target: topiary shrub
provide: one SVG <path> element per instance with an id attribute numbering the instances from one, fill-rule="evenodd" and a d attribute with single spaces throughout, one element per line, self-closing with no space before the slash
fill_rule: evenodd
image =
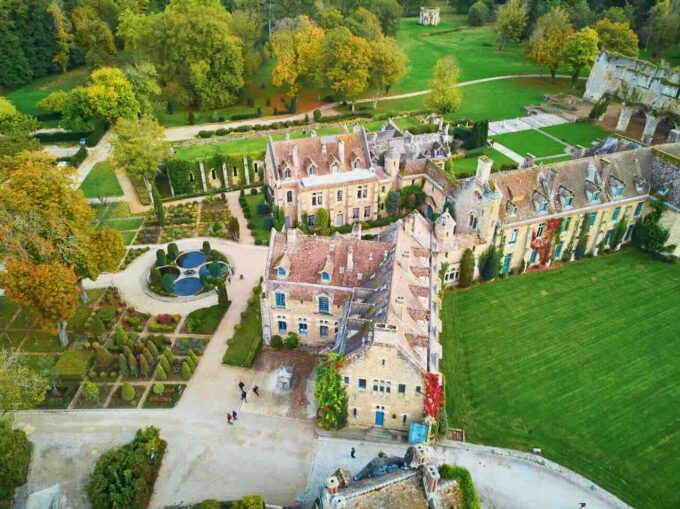
<path id="1" fill-rule="evenodd" d="M 163 292 L 170 294 L 174 293 L 174 280 L 170 274 L 168 273 L 167 273 L 162 276 L 161 285 Z"/>
<path id="2" fill-rule="evenodd" d="M 119 365 L 119 371 L 123 374 L 127 374 L 129 370 L 126 357 L 125 354 L 121 353 L 118 355 Z"/>
<path id="3" fill-rule="evenodd" d="M 447 464 L 444 464 L 439 467 L 439 473 L 442 479 L 453 480 L 458 481 L 463 497 L 463 509 L 481 509 L 481 507 L 472 478 L 468 470 L 459 466 Z"/>
<path id="4" fill-rule="evenodd" d="M 157 267 L 166 265 L 167 263 L 167 256 L 164 250 L 159 248 L 156 252 L 156 265 Z"/>
<path id="5" fill-rule="evenodd" d="M 165 388 L 164 384 L 160 383 L 154 383 L 152 387 L 152 392 L 157 395 L 158 395 L 162 394 Z"/>
<path id="6" fill-rule="evenodd" d="M 179 255 L 179 250 L 177 244 L 173 242 L 173 243 L 168 244 L 167 253 L 168 260 L 174 261 Z"/>
<path id="7" fill-rule="evenodd" d="M 270 346 L 275 349 L 281 349 L 283 346 L 283 341 L 281 336 L 279 335 L 273 335 L 270 342 Z"/>
<path id="8" fill-rule="evenodd" d="M 189 364 L 185 361 L 183 361 L 181 367 L 181 375 L 183 379 L 188 380 L 191 378 L 192 374 L 191 368 L 190 368 Z"/>
<path id="9" fill-rule="evenodd" d="M 163 351 L 163 355 L 170 366 L 174 363 L 174 356 L 170 348 L 169 347 L 165 347 Z"/>
<path id="10" fill-rule="evenodd" d="M 91 402 L 98 402 L 100 394 L 99 387 L 95 384 L 86 380 L 82 385 L 81 389 L 81 393 L 84 399 Z"/>
<path id="11" fill-rule="evenodd" d="M 166 372 L 161 362 L 157 367 L 156 372 L 156 379 L 160 381 L 165 381 L 167 378 Z"/>
<path id="12" fill-rule="evenodd" d="M 460 270 L 459 283 L 460 287 L 465 288 L 471 286 L 474 278 L 475 259 L 473 251 L 470 249 L 466 249 L 462 257 L 460 266 Z"/>
<path id="13" fill-rule="evenodd" d="M 206 256 L 210 256 L 211 250 L 211 246 L 209 241 L 204 241 L 202 245 L 202 251 Z"/>
<path id="14" fill-rule="evenodd" d="M 134 387 L 130 383 L 126 382 L 122 385 L 121 392 L 121 397 L 124 401 L 128 402 L 132 402 L 135 398 L 136 394 Z"/>
<path id="15" fill-rule="evenodd" d="M 285 342 L 285 346 L 286 348 L 291 350 L 297 348 L 299 344 L 299 338 L 297 333 L 293 332 L 289 332 L 286 338 Z"/>

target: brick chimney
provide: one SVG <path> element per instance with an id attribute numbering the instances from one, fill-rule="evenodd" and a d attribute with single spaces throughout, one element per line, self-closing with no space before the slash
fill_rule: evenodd
<path id="1" fill-rule="evenodd" d="M 338 478 L 335 476 L 331 476 L 327 478 L 326 483 L 326 488 L 328 495 L 332 497 L 332 496 L 337 494 L 339 492 L 339 488 L 340 484 Z"/>
<path id="2" fill-rule="evenodd" d="M 440 476 L 440 475 L 434 463 L 429 463 L 423 467 L 423 477 L 424 485 L 426 496 L 428 500 L 432 498 L 436 493 Z"/>
<path id="3" fill-rule="evenodd" d="M 299 169 L 299 162 L 297 145 L 294 144 L 291 149 L 292 158 L 292 162 L 295 169 Z"/>
<path id="4" fill-rule="evenodd" d="M 353 262 L 353 248 L 350 246 L 348 250 L 347 259 L 346 271 L 351 273 L 354 269 Z"/>
<path id="5" fill-rule="evenodd" d="M 339 139 L 338 142 L 338 158 L 340 162 L 340 168 L 344 170 L 345 162 L 345 146 L 344 141 Z"/>

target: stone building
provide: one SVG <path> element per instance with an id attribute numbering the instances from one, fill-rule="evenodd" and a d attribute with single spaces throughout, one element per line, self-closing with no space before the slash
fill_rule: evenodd
<path id="1" fill-rule="evenodd" d="M 337 351 L 348 359 L 341 373 L 347 386 L 349 398 L 349 424 L 356 426 L 380 426 L 405 431 L 412 421 L 423 418 L 424 374 L 437 371 L 441 357 L 438 285 L 433 266 L 432 245 L 437 237 L 431 223 L 418 212 L 413 212 L 384 230 L 375 240 L 361 240 L 359 224 L 351 236 L 310 237 L 294 229 L 273 235 L 269 250 L 261 303 L 264 341 L 269 343 L 273 334 L 283 336 L 292 331 L 299 334 L 302 345 L 326 351 Z M 440 228 L 439 235 L 447 235 Z"/>
<path id="2" fill-rule="evenodd" d="M 425 26 L 435 26 L 439 25 L 440 21 L 440 7 L 433 7 L 421 6 L 419 16 L 419 24 Z"/>
<path id="3" fill-rule="evenodd" d="M 626 130 L 633 115 L 639 112 L 645 116 L 645 122 L 642 137 L 643 143 L 649 143 L 662 122 L 668 124 L 669 131 L 667 141 L 672 142 L 680 141 L 680 134 L 678 122 L 680 115 L 680 71 L 648 62 L 607 52 L 602 50 L 594 63 L 587 81 L 584 96 L 586 100 L 597 102 L 605 96 L 621 104 L 621 109 L 616 129 L 622 132 Z"/>
<path id="4" fill-rule="evenodd" d="M 292 227 L 301 222 L 305 216 L 309 226 L 316 225 L 316 211 L 323 207 L 329 212 L 330 224 L 335 227 L 375 219 L 383 214 L 384 204 L 389 190 L 400 189 L 399 174 L 401 165 L 408 161 L 444 160 L 450 155 L 448 125 L 441 124 L 438 132 L 414 136 L 388 120 L 379 132 L 368 133 L 360 126 L 354 125 L 353 133 L 274 142 L 270 137 L 265 158 L 265 181 L 273 195 L 275 204 L 283 208 L 286 227 Z"/>
<path id="5" fill-rule="evenodd" d="M 456 480 L 441 479 L 432 449 L 423 444 L 408 447 L 404 457 L 388 456 L 382 452 L 374 458 L 360 471 L 353 476 L 346 469 L 340 468 L 326 480 L 316 504 L 316 509 L 373 509 L 380 508 L 401 509 L 457 509 L 463 501 L 463 494 Z"/>

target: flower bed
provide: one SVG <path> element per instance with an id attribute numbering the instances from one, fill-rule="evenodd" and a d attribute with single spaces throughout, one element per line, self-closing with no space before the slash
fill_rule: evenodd
<path id="1" fill-rule="evenodd" d="M 56 392 L 53 388 L 47 391 L 44 401 L 36 406 L 37 409 L 63 409 L 67 408 L 78 390 L 79 383 L 75 382 L 68 382 L 64 383 L 60 383 L 56 385 Z"/>
<path id="2" fill-rule="evenodd" d="M 161 314 L 154 317 L 149 321 L 148 330 L 151 332 L 174 332 L 177 326 L 181 319 L 181 315 L 177 314 L 173 315 L 169 314 Z"/>
<path id="3" fill-rule="evenodd" d="M 128 249 L 121 266 L 121 270 L 125 269 L 129 265 L 137 258 L 149 250 L 150 248 L 147 247 L 143 248 L 134 248 Z"/>
<path id="4" fill-rule="evenodd" d="M 161 233 L 161 229 L 158 227 L 149 227 L 145 225 L 138 233 L 136 239 L 136 244 L 157 244 L 159 241 Z"/>
<path id="5" fill-rule="evenodd" d="M 127 312 L 123 319 L 123 326 L 126 331 L 131 331 L 139 333 L 143 331 L 147 321 L 151 315 L 148 313 L 142 313 L 137 311 L 132 308 L 128 308 Z"/>
<path id="6" fill-rule="evenodd" d="M 104 404 L 115 384 L 96 384 L 99 389 L 99 397 L 98 401 L 93 401 L 89 400 L 83 395 L 82 390 L 73 408 L 82 409 L 93 409 L 104 408 Z"/>
<path id="7" fill-rule="evenodd" d="M 181 397 L 186 387 L 186 384 L 164 384 L 164 388 L 162 394 L 155 394 L 152 389 L 149 393 L 143 405 L 143 408 L 170 408 L 174 407 Z"/>
<path id="8" fill-rule="evenodd" d="M 189 350 L 193 350 L 198 356 L 202 355 L 210 341 L 210 338 L 177 338 L 172 347 L 172 352 L 176 355 L 185 356 L 189 354 Z"/>

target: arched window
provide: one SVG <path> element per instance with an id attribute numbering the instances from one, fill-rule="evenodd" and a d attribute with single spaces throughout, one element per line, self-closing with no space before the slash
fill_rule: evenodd
<path id="1" fill-rule="evenodd" d="M 286 269 L 283 267 L 278 267 L 277 273 L 279 277 L 285 277 L 286 275 Z"/>
<path id="2" fill-rule="evenodd" d="M 193 172 L 188 172 L 188 177 L 190 182 L 194 182 L 194 177 Z"/>
<path id="3" fill-rule="evenodd" d="M 321 273 L 321 280 L 325 282 L 329 282 L 331 278 L 329 273 L 324 271 L 324 272 Z"/>
<path id="4" fill-rule="evenodd" d="M 287 191 L 286 196 L 286 202 L 288 203 L 292 203 L 293 199 L 293 192 L 291 191 Z"/>
<path id="5" fill-rule="evenodd" d="M 211 172 L 211 178 L 212 180 L 216 180 L 217 179 L 217 175 L 215 169 L 212 169 Z"/>
<path id="6" fill-rule="evenodd" d="M 238 171 L 236 167 L 234 165 L 233 170 L 233 175 L 234 177 L 238 177 Z"/>
<path id="7" fill-rule="evenodd" d="M 474 213 L 470 213 L 469 217 L 468 226 L 471 229 L 476 229 L 478 224 L 478 220 L 476 215 Z"/>
<path id="8" fill-rule="evenodd" d="M 314 164 L 310 164 L 308 168 L 308 171 L 309 175 L 316 175 L 316 167 Z"/>

